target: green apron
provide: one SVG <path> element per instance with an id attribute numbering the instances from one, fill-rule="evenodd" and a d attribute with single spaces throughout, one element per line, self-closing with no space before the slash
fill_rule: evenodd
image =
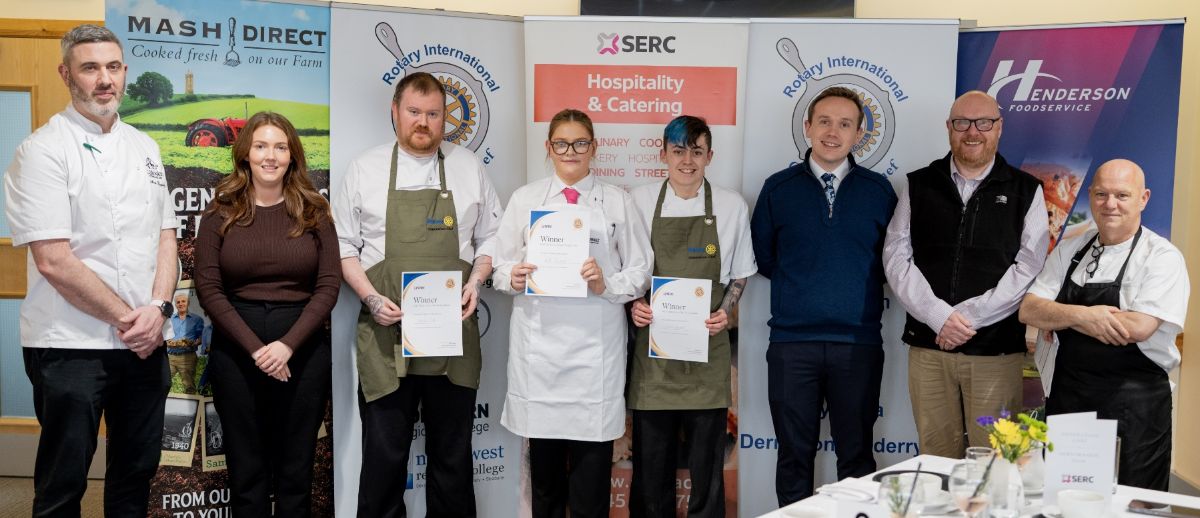
<path id="1" fill-rule="evenodd" d="M 726 408 L 731 405 L 730 372 L 731 351 L 727 328 L 709 339 L 709 357 L 707 363 L 650 358 L 648 354 L 649 326 L 638 328 L 627 396 L 628 408 L 640 410 L 676 410 Z M 710 311 L 717 311 L 723 299 L 725 288 L 721 283 L 721 261 L 716 218 L 713 212 L 711 187 L 706 179 L 704 185 L 705 214 L 701 216 L 663 218 L 660 213 L 669 183 L 664 181 L 657 200 L 652 226 L 651 243 L 655 259 L 653 275 L 712 280 Z"/>
<path id="2" fill-rule="evenodd" d="M 394 144 L 391 159 L 389 186 L 385 225 L 384 259 L 366 270 L 367 277 L 377 291 L 398 304 L 401 300 L 401 273 L 407 271 L 461 271 L 463 283 L 467 281 L 473 265 L 459 258 L 459 245 L 455 207 L 452 193 L 447 189 L 443 153 L 438 149 L 440 189 L 396 190 L 397 162 L 397 148 Z M 462 322 L 463 356 L 457 357 L 403 358 L 398 326 L 381 326 L 375 321 L 365 303 L 358 318 L 357 343 L 357 364 L 362 392 L 368 403 L 398 389 L 400 378 L 409 375 L 447 375 L 452 383 L 473 389 L 478 388 L 482 360 L 481 356 L 477 316 L 473 314 Z"/>

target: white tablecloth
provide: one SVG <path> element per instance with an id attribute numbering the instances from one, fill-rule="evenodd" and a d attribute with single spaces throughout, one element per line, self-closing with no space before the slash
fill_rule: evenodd
<path id="1" fill-rule="evenodd" d="M 1196 508 L 1200 508 L 1200 498 L 1120 485 L 1112 498 L 1112 517 L 1127 517 L 1144 518 L 1146 516 L 1127 512 L 1126 509 L 1130 500 L 1137 499 Z M 954 465 L 962 460 L 928 455 L 920 455 L 879 471 L 915 470 L 919 463 L 922 471 L 929 471 L 948 475 Z M 819 508 L 826 510 L 831 518 L 836 517 L 836 499 L 819 494 L 790 505 L 786 508 L 799 507 Z M 873 494 L 878 488 L 878 483 L 872 481 L 874 474 L 859 478 L 852 486 L 859 488 L 871 488 Z M 765 518 L 785 518 L 781 510 L 776 510 L 761 516 Z M 1036 500 L 1031 508 L 1036 512 L 1041 507 Z M 955 511 L 951 516 L 962 516 Z"/>

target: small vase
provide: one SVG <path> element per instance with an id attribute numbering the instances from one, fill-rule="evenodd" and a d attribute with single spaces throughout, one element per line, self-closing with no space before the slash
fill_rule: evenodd
<path id="1" fill-rule="evenodd" d="M 1044 485 L 1044 473 L 1045 469 L 1044 456 L 1044 446 L 1035 446 L 1018 460 L 1017 465 L 1021 478 L 1026 495 L 1040 493 Z"/>
<path id="2" fill-rule="evenodd" d="M 1017 518 L 1024 505 L 1024 493 L 1021 473 L 1016 464 L 1002 457 L 997 457 L 989 477 L 991 500 L 989 507 L 988 515 L 995 518 Z"/>

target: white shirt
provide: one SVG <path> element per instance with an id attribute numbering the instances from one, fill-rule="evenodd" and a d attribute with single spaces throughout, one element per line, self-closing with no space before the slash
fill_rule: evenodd
<path id="1" fill-rule="evenodd" d="M 733 191 L 710 183 L 712 188 L 713 212 L 717 222 L 717 230 L 721 260 L 721 283 L 727 285 L 731 279 L 747 278 L 758 271 L 751 243 L 748 209 L 744 199 Z M 702 183 L 695 197 L 686 200 L 677 196 L 673 188 L 668 185 L 664 198 L 662 212 L 662 217 L 682 217 L 703 216 L 705 212 L 705 189 Z M 637 187 L 631 193 L 634 204 L 640 212 L 648 233 L 652 235 L 654 213 L 662 183 L 653 183 Z M 653 258 L 650 263 L 653 271 Z"/>
<path id="2" fill-rule="evenodd" d="M 835 190 L 835 196 L 836 191 L 839 187 L 841 182 L 849 172 L 850 168 L 849 160 L 845 159 L 836 167 L 831 171 L 826 171 L 814 160 L 810 158 L 808 161 L 810 167 L 810 171 L 813 175 L 820 183 L 824 188 L 824 180 L 822 176 L 827 173 L 832 173 L 834 177 L 831 183 Z"/>
<path id="3" fill-rule="evenodd" d="M 599 441 L 612 440 L 624 434 L 626 407 L 624 397 L 628 339 L 624 303 L 644 294 L 649 284 L 651 264 L 646 228 L 625 190 L 596 180 L 590 175 L 572 186 L 579 192 L 578 206 L 588 211 L 592 239 L 589 252 L 603 272 L 606 288 L 600 297 L 589 291 L 585 298 L 515 295 L 510 327 L 506 398 L 501 423 L 509 430 L 523 437 Z M 561 190 L 566 186 L 556 176 L 538 180 L 518 189 L 510 200 L 497 237 L 494 287 L 511 294 L 511 269 L 524 260 L 530 210 L 543 206 L 567 204 Z"/>
<path id="4" fill-rule="evenodd" d="M 898 196 L 898 202 L 888 228 L 883 251 L 884 268 L 889 285 L 909 314 L 938 334 L 953 311 L 958 311 L 977 329 L 996 323 L 1016 311 L 1029 285 L 1042 269 L 1049 243 L 1049 225 L 1042 186 L 1038 186 L 1024 218 L 1019 248 L 1013 265 L 1009 267 L 994 288 L 952 306 L 935 295 L 928 281 L 912 260 L 911 225 L 911 206 L 909 187 L 905 186 Z M 950 167 L 952 176 L 964 205 L 990 172 L 995 162 L 988 165 L 983 174 L 973 180 L 961 177 L 952 158 Z"/>
<path id="5" fill-rule="evenodd" d="M 390 162 L 394 141 L 371 148 L 356 158 L 349 165 L 341 186 L 332 196 L 332 209 L 343 258 L 358 257 L 365 270 L 384 259 L 387 202 Z M 458 224 L 459 258 L 471 264 L 478 256 L 494 256 L 492 239 L 496 232 L 503 212 L 498 197 L 481 161 L 470 150 L 454 144 L 443 142 L 441 148 L 445 158 L 447 188 L 452 192 Z M 440 182 L 436 154 L 429 157 L 414 157 L 400 148 L 398 152 L 396 190 L 440 189 Z"/>
<path id="6" fill-rule="evenodd" d="M 1120 244 L 1105 246 L 1093 277 L 1089 279 L 1086 272 L 1088 266 L 1093 260 L 1090 253 L 1086 253 L 1072 275 L 1072 280 L 1077 284 L 1110 282 L 1116 279 L 1125 260 L 1129 257 L 1129 263 L 1120 288 L 1120 309 L 1142 313 L 1161 319 L 1162 323 L 1148 340 L 1137 344 L 1148 358 L 1168 372 L 1180 364 L 1180 354 L 1175 345 L 1176 335 L 1182 331 L 1186 316 L 1190 287 L 1185 261 L 1178 249 L 1166 239 L 1143 227 L 1143 232 L 1133 256 L 1128 256 L 1132 238 Z M 1098 233 L 1094 228 L 1081 235 L 1062 242 L 1050 254 L 1043 269 L 1029 289 L 1029 293 L 1050 300 L 1056 300 L 1073 256 Z"/>
<path id="7" fill-rule="evenodd" d="M 6 212 L 15 247 L 42 240 L 67 239 L 74 255 L 131 308 L 146 305 L 151 301 L 161 230 L 178 227 L 167 188 L 166 177 L 158 146 L 150 137 L 117 119 L 108 134 L 70 105 L 19 145 L 5 175 Z M 126 349 L 113 327 L 71 305 L 38 271 L 30 253 L 27 265 L 28 292 L 21 306 L 21 340 L 24 347 L 86 349 Z"/>

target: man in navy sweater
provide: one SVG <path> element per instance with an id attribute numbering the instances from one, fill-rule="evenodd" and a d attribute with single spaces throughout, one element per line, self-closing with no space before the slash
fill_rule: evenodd
<path id="1" fill-rule="evenodd" d="M 770 344 L 767 351 L 769 403 L 779 446 L 775 487 L 780 507 L 812 495 L 814 462 L 823 404 L 827 404 L 839 478 L 863 476 L 877 469 L 870 447 L 877 413 L 884 359 L 881 334 L 884 275 L 882 261 L 883 241 L 898 197 L 886 177 L 855 164 L 850 154 L 863 135 L 863 105 L 853 90 L 835 86 L 820 93 L 809 106 L 804 131 L 812 145 L 803 162 L 768 177 L 754 209 L 751 224 L 753 246 L 761 274 L 771 280 Z"/>

